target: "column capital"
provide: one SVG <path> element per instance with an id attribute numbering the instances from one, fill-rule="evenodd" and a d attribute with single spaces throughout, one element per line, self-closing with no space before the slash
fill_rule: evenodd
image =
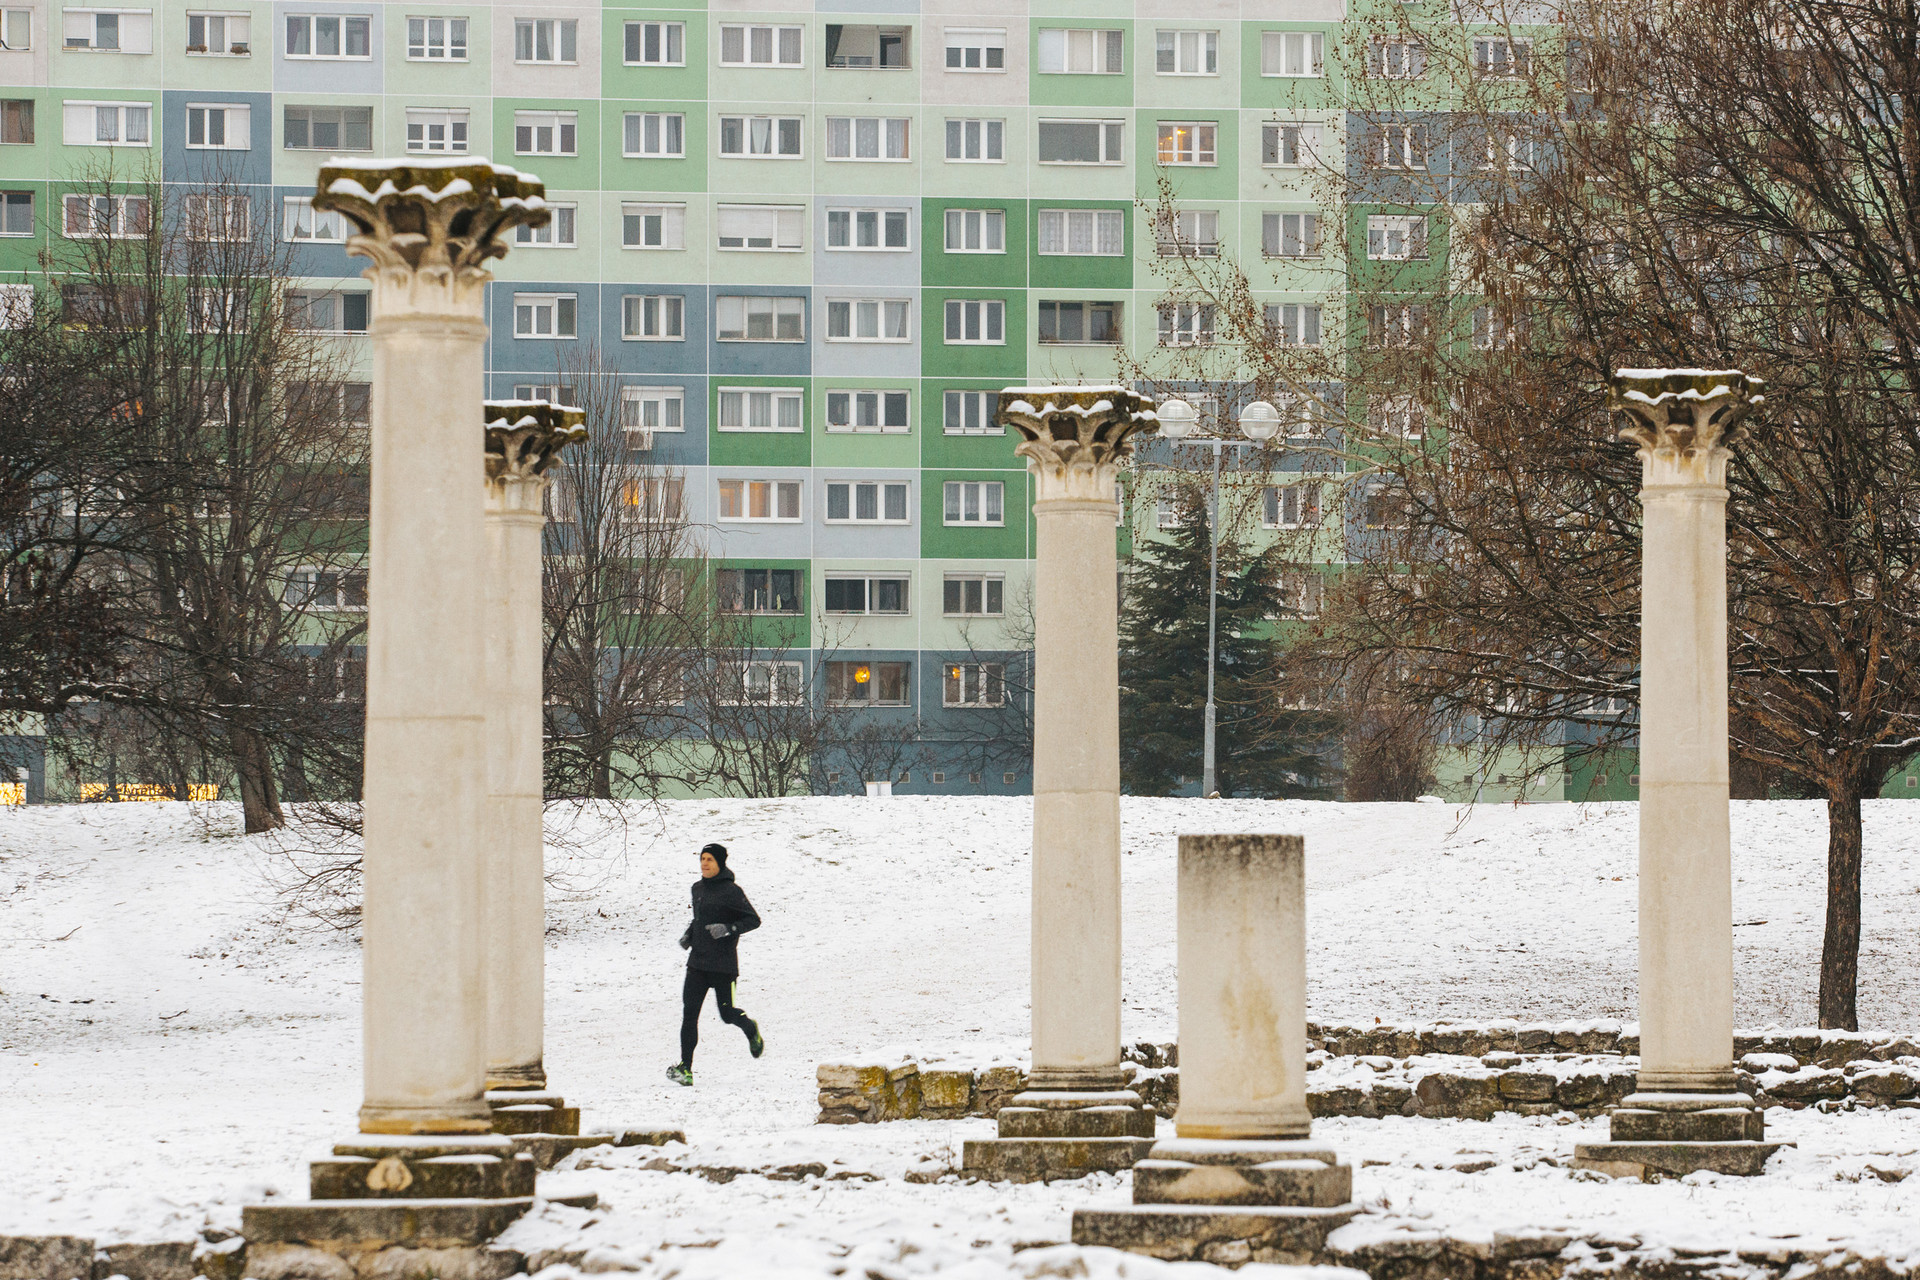
<path id="1" fill-rule="evenodd" d="M 506 234 L 516 225 L 544 226 L 552 216 L 544 200 L 544 184 L 537 178 L 484 159 L 415 159 L 405 160 L 332 161 L 320 169 L 313 207 L 340 212 L 359 229 L 346 240 L 347 253 L 371 259 L 375 265 L 364 274 L 375 283 L 372 306 L 376 316 L 465 314 L 479 320 L 483 286 L 492 278 L 485 262 L 507 252 Z"/>
<path id="2" fill-rule="evenodd" d="M 1724 487 L 1729 446 L 1737 442 L 1745 430 L 1745 419 L 1764 399 L 1761 380 L 1735 370 L 1666 369 L 1620 369 L 1610 379 L 1609 408 L 1628 414 L 1631 423 L 1620 431 L 1619 438 L 1635 442 L 1644 465 L 1644 483 L 1650 486 L 1697 486 Z"/>
<path id="3" fill-rule="evenodd" d="M 483 402 L 486 475 L 489 513 L 529 509 L 537 514 L 546 484 L 545 475 L 565 446 L 586 439 L 585 410 L 538 401 L 490 400 Z"/>
<path id="4" fill-rule="evenodd" d="M 1159 429 L 1152 401 L 1123 386 L 1009 387 L 1000 392 L 997 417 L 1023 437 L 1016 450 L 1037 480 L 1037 500 L 1076 499 L 1111 503 L 1119 465 L 1132 454 L 1134 435 Z"/>

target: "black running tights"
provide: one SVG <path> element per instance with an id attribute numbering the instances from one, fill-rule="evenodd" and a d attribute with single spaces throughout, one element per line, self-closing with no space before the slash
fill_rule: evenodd
<path id="1" fill-rule="evenodd" d="M 733 976 L 689 968 L 683 985 L 683 1019 L 680 1034 L 682 1064 L 690 1067 L 698 1039 L 697 1023 L 709 988 L 713 991 L 718 1012 L 723 1022 L 739 1027 L 746 1033 L 751 1024 L 749 1017 L 733 1004 L 733 993 L 736 980 Z"/>

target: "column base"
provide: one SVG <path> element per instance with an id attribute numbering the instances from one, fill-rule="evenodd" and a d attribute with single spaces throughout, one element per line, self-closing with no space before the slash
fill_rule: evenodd
<path id="1" fill-rule="evenodd" d="M 545 1090 L 547 1079 L 542 1061 L 533 1063 L 508 1066 L 488 1066 L 485 1086 L 488 1091 L 503 1090 Z"/>
<path id="2" fill-rule="evenodd" d="M 499 1135 L 456 1137 L 365 1134 L 334 1145 L 333 1158 L 314 1161 L 310 1166 L 310 1196 L 315 1200 L 392 1200 L 507 1199 L 532 1196 L 536 1169 L 533 1160 L 516 1152 L 510 1139 Z"/>
<path id="3" fill-rule="evenodd" d="M 1015 1095 L 998 1113 L 998 1138 L 963 1143 L 962 1174 L 989 1181 L 1033 1182 L 1083 1177 L 1090 1173 L 1131 1168 L 1152 1147 L 1156 1116 L 1132 1090 L 1094 1090 L 1031 1089 Z"/>
<path id="4" fill-rule="evenodd" d="M 580 1109 L 566 1106 L 562 1095 L 542 1090 L 526 1089 L 500 1090 L 490 1089 L 484 1097 L 492 1110 L 492 1131 L 496 1134 L 512 1135 L 527 1134 L 577 1135 L 580 1131 Z"/>
<path id="5" fill-rule="evenodd" d="M 365 1104 L 358 1112 L 358 1126 L 361 1133 L 369 1135 L 442 1135 L 485 1134 L 491 1131 L 490 1109 L 482 1099 L 449 1107 L 421 1108 L 393 1107 Z"/>
<path id="6" fill-rule="evenodd" d="M 1767 1159 L 1786 1143 L 1764 1141 L 1764 1114 L 1749 1095 L 1729 1090 L 1724 1092 L 1696 1093 L 1643 1092 L 1630 1095 L 1610 1115 L 1609 1142 L 1576 1145 L 1574 1167 L 1651 1181 L 1663 1177 L 1679 1177 L 1702 1169 L 1729 1175 L 1756 1176 L 1763 1173 Z"/>
<path id="7" fill-rule="evenodd" d="M 245 1273 L 251 1280 L 500 1280 L 525 1271 L 525 1260 L 518 1253 L 486 1247 L 535 1203 L 531 1196 L 499 1199 L 331 1200 L 245 1206 L 241 1231 L 247 1243 Z M 597 1206 L 597 1197 L 590 1193 L 559 1198 L 555 1201 L 587 1209 Z"/>
<path id="8" fill-rule="evenodd" d="M 1073 1216 L 1072 1242 L 1118 1248 L 1167 1260 L 1195 1260 L 1233 1265 L 1244 1262 L 1311 1263 L 1323 1256 L 1328 1234 L 1355 1217 L 1351 1166 L 1338 1163 L 1332 1149 L 1308 1140 L 1237 1140 L 1177 1139 L 1157 1143 L 1134 1169 L 1134 1204 L 1131 1208 L 1077 1210 Z"/>

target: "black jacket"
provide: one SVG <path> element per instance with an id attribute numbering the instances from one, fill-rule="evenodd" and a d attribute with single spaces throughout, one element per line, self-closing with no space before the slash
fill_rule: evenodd
<path id="1" fill-rule="evenodd" d="M 715 877 L 695 880 L 691 892 L 693 919 L 687 935 L 691 942 L 688 960 L 688 968 L 738 977 L 737 936 L 759 927 L 761 922 L 731 871 L 723 867 Z M 716 923 L 730 926 L 726 936 L 715 939 L 706 926 Z"/>

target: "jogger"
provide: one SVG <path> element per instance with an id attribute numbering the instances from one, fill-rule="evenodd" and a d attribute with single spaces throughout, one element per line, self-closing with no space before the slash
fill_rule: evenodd
<path id="1" fill-rule="evenodd" d="M 689 952 L 687 973 L 683 987 L 683 1013 L 680 1061 L 667 1069 L 669 1079 L 683 1085 L 692 1085 L 691 1063 L 698 1040 L 697 1022 L 708 990 L 712 990 L 722 1021 L 740 1028 L 747 1038 L 750 1054 L 757 1059 L 765 1049 L 757 1024 L 733 1003 L 738 970 L 737 937 L 758 927 L 761 921 L 726 865 L 727 851 L 724 845 L 709 842 L 700 852 L 702 878 L 694 883 L 691 894 L 693 919 L 679 941 Z"/>
<path id="2" fill-rule="evenodd" d="M 722 1022 L 741 1028 L 751 1042 L 756 1036 L 757 1028 L 752 1019 L 734 1004 L 736 979 L 719 973 L 689 968 L 683 986 L 683 1020 L 680 1033 L 681 1064 L 690 1067 L 698 1040 L 697 1023 L 709 988 L 713 991 L 716 1007 Z"/>

